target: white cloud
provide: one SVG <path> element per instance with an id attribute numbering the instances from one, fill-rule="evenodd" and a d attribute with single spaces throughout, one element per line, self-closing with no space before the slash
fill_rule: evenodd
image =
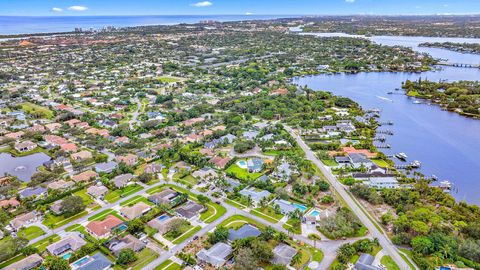
<path id="1" fill-rule="evenodd" d="M 82 6 L 72 6 L 68 7 L 68 10 L 75 11 L 84 11 L 88 10 L 88 7 Z"/>
<path id="2" fill-rule="evenodd" d="M 245 15 L 253 15 L 253 13 L 251 12 L 246 12 Z"/>
<path id="3" fill-rule="evenodd" d="M 54 7 L 50 10 L 53 12 L 61 12 L 64 10 L 62 8 Z"/>
<path id="4" fill-rule="evenodd" d="M 354 0 L 345 0 L 345 2 L 349 3 L 353 3 L 356 1 Z"/>
<path id="5" fill-rule="evenodd" d="M 213 5 L 213 3 L 209 1 L 201 1 L 203 2 L 198 2 L 191 5 L 191 6 L 198 7 L 207 7 Z"/>

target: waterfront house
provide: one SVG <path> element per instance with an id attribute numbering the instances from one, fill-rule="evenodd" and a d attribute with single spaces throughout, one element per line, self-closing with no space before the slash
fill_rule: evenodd
<path id="1" fill-rule="evenodd" d="M 47 194 L 47 188 L 46 188 L 39 186 L 37 187 L 27 188 L 23 190 L 18 193 L 20 198 L 20 199 L 24 199 L 33 197 L 35 196 L 36 198 L 46 196 Z"/>
<path id="2" fill-rule="evenodd" d="M 35 253 L 25 258 L 11 264 L 5 267 L 4 270 L 28 270 L 36 268 L 40 266 L 43 262 L 43 258 L 39 255 Z"/>
<path id="3" fill-rule="evenodd" d="M 108 215 L 104 220 L 100 221 L 92 221 L 86 225 L 86 229 L 90 234 L 98 239 L 104 238 L 108 238 L 110 236 L 111 232 L 114 228 L 118 227 L 123 224 L 123 221 L 113 215 Z"/>
<path id="4" fill-rule="evenodd" d="M 196 256 L 199 260 L 210 264 L 216 268 L 220 268 L 226 261 L 231 254 L 232 254 L 233 250 L 231 246 L 222 242 L 219 242 L 214 245 L 208 250 L 204 249 L 200 250 L 201 251 L 196 254 Z"/>
<path id="5" fill-rule="evenodd" d="M 367 185 L 372 188 L 381 189 L 387 188 L 386 189 L 398 188 L 400 186 L 397 179 L 394 177 L 373 177 L 375 178 L 371 178 L 363 183 L 367 184 Z"/>
<path id="6" fill-rule="evenodd" d="M 87 243 L 86 242 L 81 236 L 83 236 L 78 232 L 67 232 L 65 236 L 63 236 L 61 240 L 55 243 L 50 244 L 46 249 L 54 256 L 58 256 L 65 253 L 69 251 L 75 252 Z"/>
<path id="7" fill-rule="evenodd" d="M 21 152 L 25 152 L 33 150 L 37 147 L 37 144 L 34 143 L 30 141 L 26 141 L 22 142 L 19 142 L 15 143 L 14 147 L 16 151 Z"/>

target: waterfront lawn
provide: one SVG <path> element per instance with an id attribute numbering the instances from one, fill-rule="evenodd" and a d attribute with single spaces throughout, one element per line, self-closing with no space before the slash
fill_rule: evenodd
<path id="1" fill-rule="evenodd" d="M 54 115 L 52 111 L 49 109 L 45 107 L 34 104 L 29 102 L 25 102 L 25 103 L 20 104 L 23 111 L 24 111 L 29 114 L 36 116 L 40 116 L 42 118 L 52 119 Z"/>
<path id="2" fill-rule="evenodd" d="M 385 168 L 390 168 L 391 166 L 385 161 L 381 159 L 372 159 L 373 162 L 380 167 Z"/>
<path id="3" fill-rule="evenodd" d="M 83 211 L 73 216 L 66 218 L 62 215 L 57 216 L 52 214 L 53 213 L 47 213 L 44 217 L 42 224 L 52 229 L 54 229 L 64 225 L 74 220 L 84 216 L 88 214 L 88 212 L 87 211 Z"/>
<path id="4" fill-rule="evenodd" d="M 30 240 L 34 239 L 40 236 L 45 234 L 45 232 L 39 227 L 35 226 L 32 226 L 28 227 L 23 227 L 19 230 L 18 235 L 20 237 Z"/>
<path id="5" fill-rule="evenodd" d="M 301 226 L 301 221 L 298 219 L 290 218 L 286 223 L 282 225 L 282 227 L 296 234 L 300 234 L 302 233 Z"/>
<path id="6" fill-rule="evenodd" d="M 131 198 L 120 203 L 120 206 L 131 206 L 139 202 L 143 202 L 147 204 L 148 205 L 153 205 L 148 199 L 143 196 L 139 195 L 136 195 Z"/>
<path id="7" fill-rule="evenodd" d="M 126 197 L 141 190 L 142 190 L 142 186 L 141 186 L 137 184 L 132 184 L 134 185 L 129 185 L 123 188 L 107 192 L 107 193 L 104 198 L 107 202 L 111 203 L 115 202 L 121 198 Z"/>
<path id="8" fill-rule="evenodd" d="M 222 216 L 226 213 L 226 208 L 218 204 L 214 203 L 211 203 L 207 204 L 208 210 L 200 215 L 200 219 L 206 223 L 210 223 L 216 220 Z"/>
<path id="9" fill-rule="evenodd" d="M 138 259 L 134 262 L 130 264 L 129 265 L 129 269 L 135 270 L 139 270 L 141 269 L 154 260 L 160 256 L 156 252 L 148 248 L 144 248 L 143 250 L 136 254 Z"/>
<path id="10" fill-rule="evenodd" d="M 248 170 L 240 168 L 237 164 L 232 164 L 231 166 L 227 168 L 226 173 L 228 174 L 232 174 L 236 177 L 235 178 L 243 180 L 247 180 L 251 181 L 256 179 L 260 177 L 264 173 L 252 173 L 248 172 Z"/>
<path id="11" fill-rule="evenodd" d="M 384 265 L 387 270 L 400 270 L 400 269 L 393 259 L 389 256 L 388 255 L 384 255 L 381 259 L 381 264 Z"/>
<path id="12" fill-rule="evenodd" d="M 272 223 L 278 223 L 283 217 L 283 215 L 281 214 L 276 214 L 274 210 L 271 206 L 267 206 L 262 208 L 263 207 L 256 208 L 251 210 L 250 213 Z"/>
<path id="13" fill-rule="evenodd" d="M 161 264 L 157 266 L 154 270 L 181 270 L 182 268 L 182 266 L 177 263 L 172 261 L 169 259 L 168 259 Z"/>

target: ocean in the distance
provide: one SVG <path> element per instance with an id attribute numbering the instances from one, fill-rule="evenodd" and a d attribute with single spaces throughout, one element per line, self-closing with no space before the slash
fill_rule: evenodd
<path id="1" fill-rule="evenodd" d="M 4 35 L 17 34 L 45 33 L 74 31 L 74 29 L 78 27 L 85 29 L 93 28 L 100 29 L 106 26 L 124 27 L 131 26 L 160 25 L 168 25 L 184 23 L 197 23 L 203 20 L 213 20 L 223 22 L 230 21 L 253 20 L 262 20 L 295 17 L 294 15 L 160 15 L 156 16 L 47 16 L 43 17 L 7 16 L 0 16 L 0 34 Z"/>

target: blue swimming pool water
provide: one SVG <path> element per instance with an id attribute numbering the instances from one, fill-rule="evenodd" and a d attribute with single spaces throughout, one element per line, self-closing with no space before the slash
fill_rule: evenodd
<path id="1" fill-rule="evenodd" d="M 118 226 L 119 230 L 123 231 L 127 229 L 129 227 L 125 224 L 122 224 Z"/>
<path id="2" fill-rule="evenodd" d="M 63 259 L 68 260 L 72 255 L 72 253 L 68 252 L 70 253 L 65 253 L 62 257 Z"/>
<path id="3" fill-rule="evenodd" d="M 246 166 L 247 164 L 247 162 L 243 160 L 239 160 L 241 161 L 238 161 L 238 164 L 241 166 Z"/>
<path id="4" fill-rule="evenodd" d="M 449 267 L 440 267 L 439 270 L 451 270 L 451 268 Z"/>
<path id="5" fill-rule="evenodd" d="M 321 213 L 320 212 L 316 210 L 314 210 L 310 212 L 309 215 L 312 216 L 316 217 L 317 216 Z"/>
<path id="6" fill-rule="evenodd" d="M 162 221 L 163 220 L 168 219 L 168 216 L 166 215 L 160 215 L 162 216 L 158 217 L 158 220 Z"/>
<path id="7" fill-rule="evenodd" d="M 293 206 L 297 208 L 303 212 L 307 210 L 307 207 L 303 205 L 295 203 L 292 203 Z"/>
<path id="8" fill-rule="evenodd" d="M 74 266 L 79 267 L 85 264 L 89 259 L 89 257 L 87 256 L 85 257 L 84 257 L 80 259 L 73 263 Z"/>

